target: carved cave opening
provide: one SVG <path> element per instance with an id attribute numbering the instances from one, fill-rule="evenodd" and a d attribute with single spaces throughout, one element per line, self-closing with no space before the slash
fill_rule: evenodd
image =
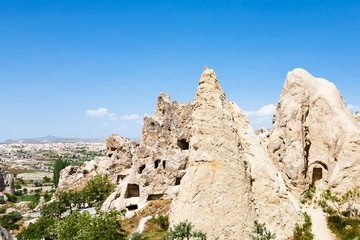
<path id="1" fill-rule="evenodd" d="M 136 205 L 131 205 L 125 207 L 129 210 L 134 210 L 138 209 L 138 205 L 134 204 Z"/>
<path id="2" fill-rule="evenodd" d="M 155 169 L 157 169 L 160 163 L 160 160 L 156 160 L 155 163 Z"/>
<path id="3" fill-rule="evenodd" d="M 156 200 L 160 200 L 163 196 L 163 194 L 149 194 L 147 198 L 147 201 Z"/>
<path id="4" fill-rule="evenodd" d="M 138 197 L 140 197 L 140 193 L 139 186 L 138 184 L 128 184 L 127 189 L 125 194 L 125 198 Z"/>
<path id="5" fill-rule="evenodd" d="M 165 159 L 162 163 L 163 167 L 164 170 L 166 167 L 166 162 Z"/>
<path id="6" fill-rule="evenodd" d="M 140 166 L 138 170 L 138 173 L 141 174 L 142 174 L 143 170 L 145 169 L 146 165 L 145 164 L 141 166 Z"/>
<path id="7" fill-rule="evenodd" d="M 312 181 L 312 185 L 315 186 L 316 181 L 321 180 L 322 178 L 322 168 L 314 168 L 313 171 Z"/>
<path id="8" fill-rule="evenodd" d="M 111 158 L 113 154 L 111 153 L 107 155 L 109 156 L 107 157 Z"/>
<path id="9" fill-rule="evenodd" d="M 121 181 L 127 176 L 125 175 L 117 175 L 117 182 L 116 180 L 117 184 Z"/>
<path id="10" fill-rule="evenodd" d="M 176 177 L 175 181 L 175 185 L 180 185 L 182 177 Z"/>
<path id="11" fill-rule="evenodd" d="M 180 139 L 177 141 L 177 145 L 180 149 L 184 150 L 188 150 L 189 148 L 189 143 L 185 140 L 187 139 Z"/>

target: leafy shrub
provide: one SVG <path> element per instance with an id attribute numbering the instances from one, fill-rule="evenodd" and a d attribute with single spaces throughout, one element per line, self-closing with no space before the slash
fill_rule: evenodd
<path id="1" fill-rule="evenodd" d="M 45 176 L 43 178 L 44 183 L 50 183 L 51 181 L 51 179 L 49 177 Z"/>
<path id="2" fill-rule="evenodd" d="M 169 227 L 169 223 L 168 216 L 165 216 L 161 214 L 158 215 L 158 216 L 152 219 L 152 221 L 160 226 L 163 230 L 167 230 Z"/>
<path id="3" fill-rule="evenodd" d="M 34 223 L 29 225 L 27 229 L 24 228 L 20 233 L 15 236 L 19 240 L 38 239 L 42 239 L 51 236 L 48 230 L 50 226 L 51 226 L 55 223 L 55 219 L 51 218 L 47 218 L 41 217 L 39 220 Z"/>
<path id="4" fill-rule="evenodd" d="M 86 169 L 85 168 L 82 172 L 84 176 L 85 175 L 89 173 L 90 172 Z"/>
<path id="5" fill-rule="evenodd" d="M 360 219 L 352 218 L 344 218 L 337 215 L 333 215 L 328 217 L 328 225 L 331 230 L 341 239 L 359 239 L 360 237 Z"/>
<path id="6" fill-rule="evenodd" d="M 135 233 L 132 233 L 129 239 L 130 240 L 141 240 L 143 236 L 142 234 L 138 232 L 133 232 Z"/>
<path id="7" fill-rule="evenodd" d="M 121 230 L 120 220 L 121 214 L 117 211 L 111 210 L 107 212 L 102 212 L 97 216 L 91 216 L 89 212 L 85 211 L 80 214 L 79 212 L 75 211 L 70 215 L 56 221 L 49 229 L 51 235 L 55 235 L 59 239 L 82 239 L 93 240 L 97 239 L 118 240 L 125 239 L 125 237 L 122 228 Z"/>
<path id="8" fill-rule="evenodd" d="M 293 239 L 296 240 L 311 240 L 315 237 L 314 236 L 311 231 L 312 222 L 310 217 L 306 212 L 302 215 L 304 215 L 305 222 L 304 223 L 302 226 L 296 225 L 295 232 L 294 230 L 294 235 Z"/>
<path id="9" fill-rule="evenodd" d="M 276 237 L 276 235 L 271 233 L 271 232 L 266 229 L 265 224 L 266 223 L 260 223 L 256 220 L 254 221 L 254 225 L 255 229 L 253 231 L 254 235 L 250 235 L 250 237 L 254 240 L 268 240 L 275 239 Z"/>
<path id="10" fill-rule="evenodd" d="M 186 220 L 185 222 L 181 222 L 177 225 L 174 226 L 174 229 L 170 228 L 165 236 L 165 240 L 188 240 L 192 239 L 197 240 L 206 240 L 206 234 L 201 232 L 202 231 L 196 231 L 192 232 L 192 230 L 193 226 L 191 222 L 189 222 Z"/>
<path id="11" fill-rule="evenodd" d="M 5 192 L 6 197 L 7 195 L 8 201 L 15 203 L 19 201 L 19 198 L 16 196 L 6 193 Z"/>
<path id="12" fill-rule="evenodd" d="M 18 228 L 21 227 L 17 224 L 15 223 L 22 218 L 22 216 L 19 212 L 13 211 L 0 217 L 0 225 L 8 230 L 20 229 Z"/>
<path id="13" fill-rule="evenodd" d="M 15 187 L 15 189 L 21 189 L 21 185 L 20 184 L 16 184 Z"/>
<path id="14" fill-rule="evenodd" d="M 0 214 L 2 214 L 6 212 L 6 208 L 2 207 L 4 208 L 0 208 Z"/>
<path id="15" fill-rule="evenodd" d="M 42 182 L 38 181 L 33 181 L 34 186 L 37 187 L 41 187 L 42 186 Z"/>
<path id="16" fill-rule="evenodd" d="M 23 194 L 23 193 L 20 189 L 19 191 L 15 191 L 15 196 L 22 196 Z"/>

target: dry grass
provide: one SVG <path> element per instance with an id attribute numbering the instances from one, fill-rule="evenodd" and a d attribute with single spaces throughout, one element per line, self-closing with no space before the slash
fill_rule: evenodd
<path id="1" fill-rule="evenodd" d="M 135 215 L 131 218 L 123 220 L 121 225 L 123 229 L 130 233 L 131 233 L 137 230 L 140 220 L 145 217 L 150 216 L 154 217 L 159 214 L 168 215 L 170 207 L 171 200 L 153 200 L 155 201 L 150 201 L 148 205 L 144 208 L 140 210 L 135 212 Z M 144 233 L 145 232 L 145 237 L 149 237 L 149 239 L 163 239 L 164 232 L 158 224 L 154 223 L 150 220 L 145 225 Z"/>

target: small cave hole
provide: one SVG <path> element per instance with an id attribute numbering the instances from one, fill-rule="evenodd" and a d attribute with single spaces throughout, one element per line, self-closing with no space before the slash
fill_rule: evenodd
<path id="1" fill-rule="evenodd" d="M 132 210 L 137 210 L 138 209 L 138 205 L 134 204 L 136 205 L 132 205 L 126 206 L 127 209 L 131 211 Z"/>
<path id="2" fill-rule="evenodd" d="M 77 169 L 72 167 L 70 170 L 69 175 L 72 175 L 77 172 Z"/>
<path id="3" fill-rule="evenodd" d="M 112 146 L 111 151 L 116 151 L 117 149 L 113 147 Z"/>
<path id="4" fill-rule="evenodd" d="M 180 185 L 182 177 L 176 177 L 175 184 L 176 185 Z"/>
<path id="5" fill-rule="evenodd" d="M 179 139 L 177 142 L 178 147 L 183 150 L 188 150 L 189 148 L 189 143 L 184 139 Z"/>
<path id="6" fill-rule="evenodd" d="M 160 163 L 160 160 L 156 160 L 155 163 L 155 169 L 157 169 Z"/>
<path id="7" fill-rule="evenodd" d="M 111 158 L 113 154 L 111 153 L 107 155 L 109 156 L 107 157 Z"/>
<path id="8" fill-rule="evenodd" d="M 312 185 L 315 186 L 316 181 L 321 180 L 322 178 L 322 168 L 314 168 L 313 170 Z"/>
<path id="9" fill-rule="evenodd" d="M 147 198 L 147 201 L 156 200 L 160 200 L 163 196 L 163 194 L 149 194 Z"/>
<path id="10" fill-rule="evenodd" d="M 166 167 L 166 162 L 165 159 L 162 163 L 163 167 L 164 170 Z"/>
<path id="11" fill-rule="evenodd" d="M 137 197 L 141 196 L 140 195 L 139 185 L 137 184 L 128 184 L 127 189 L 125 194 L 125 198 Z"/>
<path id="12" fill-rule="evenodd" d="M 117 182 L 116 180 L 117 184 L 121 181 L 127 176 L 125 175 L 117 175 Z"/>
<path id="13" fill-rule="evenodd" d="M 140 167 L 139 166 L 138 173 L 141 174 L 142 174 L 143 170 L 145 169 L 146 165 L 145 164 L 143 165 Z"/>

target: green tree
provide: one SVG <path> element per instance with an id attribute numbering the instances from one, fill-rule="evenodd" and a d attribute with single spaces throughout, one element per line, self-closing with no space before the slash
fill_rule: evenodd
<path id="1" fill-rule="evenodd" d="M 53 179 L 53 181 L 55 185 L 56 188 L 57 186 L 59 181 L 60 175 L 60 171 L 65 168 L 65 167 L 69 165 L 69 162 L 67 161 L 65 161 L 61 159 L 57 159 L 54 164 Z"/>
<path id="2" fill-rule="evenodd" d="M 50 229 L 51 234 L 55 236 L 59 239 L 69 240 L 76 239 L 82 239 L 93 240 L 97 239 L 120 240 L 125 239 L 124 231 L 121 228 L 120 222 L 121 214 L 119 211 L 111 210 L 107 212 L 100 212 L 98 216 L 91 216 L 89 212 L 85 211 L 80 214 L 79 212 L 75 211 L 70 215 L 56 221 Z"/>
<path id="3" fill-rule="evenodd" d="M 115 187 L 110 181 L 108 177 L 108 175 L 104 175 L 100 174 L 98 175 L 97 175 L 93 178 L 89 180 L 88 181 L 82 191 L 86 198 L 89 205 L 90 205 L 91 207 L 94 202 L 104 202 L 114 189 Z"/>
<path id="4" fill-rule="evenodd" d="M 50 217 L 51 218 L 46 217 L 42 217 L 39 219 L 34 223 L 29 225 L 28 228 L 24 228 L 20 233 L 15 236 L 19 240 L 40 239 L 46 238 L 51 236 L 49 232 L 49 227 L 53 225 L 55 223 L 55 219 Z"/>

